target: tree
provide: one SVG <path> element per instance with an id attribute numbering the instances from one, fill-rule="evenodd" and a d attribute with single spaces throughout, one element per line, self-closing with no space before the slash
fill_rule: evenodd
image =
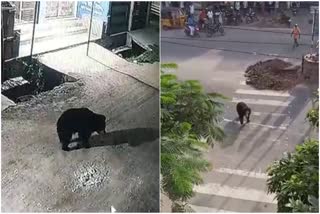
<path id="1" fill-rule="evenodd" d="M 163 189 L 168 195 L 171 200 L 183 202 L 193 196 L 193 186 L 202 182 L 200 173 L 210 169 L 210 163 L 203 158 L 203 151 L 207 149 L 209 145 L 213 145 L 213 140 L 221 140 L 224 136 L 223 131 L 219 126 L 219 122 L 223 112 L 222 109 L 223 105 L 219 99 L 224 97 L 218 94 L 206 94 L 198 81 L 191 80 L 189 81 L 178 81 L 175 75 L 162 73 L 161 74 L 161 163 L 162 185 Z M 161 68 L 169 68 L 173 69 L 177 68 L 177 64 L 163 64 Z"/>
<path id="2" fill-rule="evenodd" d="M 221 94 L 213 93 L 208 94 L 204 92 L 203 88 L 199 82 L 195 80 L 182 81 L 178 81 L 175 75 L 162 73 L 161 78 L 161 111 L 162 115 L 161 120 L 162 124 L 163 124 L 161 128 L 162 132 L 166 132 L 172 129 L 176 122 L 186 122 L 192 125 L 191 132 L 197 136 L 203 137 L 211 146 L 214 141 L 221 141 L 224 136 L 223 130 L 219 125 L 222 119 L 223 111 L 223 105 L 222 100 L 227 98 Z M 163 64 L 161 68 L 177 68 L 177 65 L 173 64 Z"/>
<path id="3" fill-rule="evenodd" d="M 273 163 L 268 169 L 268 174 L 270 177 L 267 182 L 268 188 L 268 192 L 275 193 L 278 201 L 278 212 L 319 212 L 318 202 L 319 194 L 318 190 L 319 188 L 319 141 L 314 139 L 308 139 L 302 145 L 297 145 L 294 153 L 286 153 L 282 159 Z M 307 116 L 312 126 L 318 127 L 319 123 L 318 111 L 319 107 L 319 103 L 317 101 L 317 106 L 308 112 Z"/>
<path id="4" fill-rule="evenodd" d="M 319 93 L 318 91 L 315 95 L 314 101 L 313 101 L 316 106 L 316 107 L 309 110 L 307 114 L 307 118 L 311 124 L 313 126 L 318 128 L 319 126 Z"/>

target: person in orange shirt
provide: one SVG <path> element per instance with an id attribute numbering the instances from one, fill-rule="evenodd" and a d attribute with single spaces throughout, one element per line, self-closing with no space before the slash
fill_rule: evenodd
<path id="1" fill-rule="evenodd" d="M 300 40 L 300 33 L 301 35 L 300 31 L 301 32 L 297 24 L 296 23 L 292 31 L 291 36 L 291 38 L 293 34 L 294 38 L 293 36 L 294 40 L 294 47 L 298 47 L 299 46 L 298 41 L 299 38 Z"/>

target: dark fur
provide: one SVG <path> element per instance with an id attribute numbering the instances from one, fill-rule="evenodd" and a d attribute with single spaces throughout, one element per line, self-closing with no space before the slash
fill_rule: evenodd
<path id="1" fill-rule="evenodd" d="M 89 148 L 90 146 L 89 141 L 88 143 L 90 137 L 93 132 L 105 132 L 106 124 L 106 117 L 103 115 L 97 114 L 91 111 L 87 108 L 74 108 L 65 111 L 60 117 L 57 122 L 57 130 L 60 141 L 62 145 L 62 149 L 66 151 L 70 151 L 68 146 L 72 137 L 73 133 L 78 133 L 79 136 L 83 143 L 85 148 Z"/>
<path id="2" fill-rule="evenodd" d="M 239 119 L 242 126 L 244 118 L 245 116 L 248 124 L 250 121 L 251 109 L 243 102 L 239 102 L 236 107 L 238 115 L 239 115 Z"/>

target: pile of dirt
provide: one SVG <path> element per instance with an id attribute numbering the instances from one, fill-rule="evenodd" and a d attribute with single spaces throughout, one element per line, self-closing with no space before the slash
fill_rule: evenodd
<path id="1" fill-rule="evenodd" d="M 271 59 L 264 61 L 260 61 L 257 63 L 248 67 L 245 72 L 246 84 L 251 85 L 257 89 L 264 90 L 262 89 L 279 90 L 287 90 L 293 87 L 298 84 L 301 80 L 298 71 L 300 70 L 300 66 L 295 66 L 292 64 L 279 59 Z"/>

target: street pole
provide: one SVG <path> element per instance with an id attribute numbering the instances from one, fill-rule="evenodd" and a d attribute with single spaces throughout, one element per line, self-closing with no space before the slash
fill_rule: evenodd
<path id="1" fill-rule="evenodd" d="M 91 37 L 91 33 L 92 21 L 93 15 L 94 5 L 94 1 L 92 1 L 92 6 L 90 19 L 89 32 L 87 46 L 87 51 L 86 55 L 88 56 L 89 49 L 89 45 Z"/>
<path id="2" fill-rule="evenodd" d="M 2 12 L 1 17 L 1 79 L 3 82 L 4 78 L 3 78 L 4 76 L 3 74 L 4 70 L 3 72 L 4 63 L 5 59 L 4 61 L 4 37 L 3 22 L 3 12 L 1 11 Z"/>
<path id="3" fill-rule="evenodd" d="M 30 59 L 31 61 L 33 51 L 34 41 L 35 28 L 37 20 L 38 8 L 38 3 L 40 2 L 36 1 L 35 4 L 35 8 L 33 20 L 33 29 L 32 33 L 31 46 L 30 55 Z"/>
<path id="4" fill-rule="evenodd" d="M 317 11 L 318 10 L 314 9 L 313 20 L 312 35 L 312 47 L 314 47 L 314 40 L 315 28 L 317 15 Z"/>

